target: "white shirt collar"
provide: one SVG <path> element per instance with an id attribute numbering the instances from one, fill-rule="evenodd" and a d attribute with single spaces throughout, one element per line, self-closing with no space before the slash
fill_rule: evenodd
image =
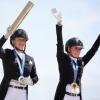
<path id="1" fill-rule="evenodd" d="M 18 54 L 21 59 L 23 59 L 23 55 L 25 58 L 25 54 L 22 52 L 18 52 L 15 48 L 16 53 Z"/>
<path id="2" fill-rule="evenodd" d="M 77 62 L 77 58 L 75 58 L 71 56 L 70 57 L 76 64 Z"/>

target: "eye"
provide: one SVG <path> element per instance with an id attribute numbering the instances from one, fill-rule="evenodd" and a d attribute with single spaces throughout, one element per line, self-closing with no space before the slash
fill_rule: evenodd
<path id="1" fill-rule="evenodd" d="M 76 50 L 80 50 L 81 52 L 82 48 L 76 47 L 75 47 Z"/>

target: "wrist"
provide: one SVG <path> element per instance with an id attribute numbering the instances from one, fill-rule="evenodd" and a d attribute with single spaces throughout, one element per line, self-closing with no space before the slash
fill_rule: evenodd
<path id="1" fill-rule="evenodd" d="M 9 36 L 5 34 L 4 37 L 6 39 L 8 39 Z"/>
<path id="2" fill-rule="evenodd" d="M 57 20 L 57 25 L 62 26 L 62 20 L 58 21 Z"/>

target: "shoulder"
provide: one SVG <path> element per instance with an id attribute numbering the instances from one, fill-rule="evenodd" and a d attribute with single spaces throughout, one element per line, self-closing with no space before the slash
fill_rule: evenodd
<path id="1" fill-rule="evenodd" d="M 13 50 L 11 49 L 7 49 L 9 48 L 5 49 L 1 48 L 0 50 L 0 54 L 2 59 L 10 59 L 14 54 Z"/>
<path id="2" fill-rule="evenodd" d="M 70 63 L 71 61 L 71 59 L 68 54 L 64 53 L 64 59 L 68 62 Z"/>
<path id="3" fill-rule="evenodd" d="M 13 53 L 13 49 L 6 48 L 8 49 L 3 49 L 6 54 L 12 54 Z"/>
<path id="4" fill-rule="evenodd" d="M 26 59 L 29 61 L 33 61 L 31 62 L 35 63 L 34 58 L 31 56 L 27 54 L 26 55 Z"/>
<path id="5" fill-rule="evenodd" d="M 27 58 L 32 59 L 33 59 L 33 57 L 27 54 L 26 53 Z"/>

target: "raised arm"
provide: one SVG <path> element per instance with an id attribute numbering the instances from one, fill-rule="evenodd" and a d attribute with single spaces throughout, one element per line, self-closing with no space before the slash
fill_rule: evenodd
<path id="1" fill-rule="evenodd" d="M 84 61 L 84 65 L 86 65 L 95 54 L 98 49 L 100 45 L 100 33 L 98 37 L 91 48 L 86 54 L 86 55 L 83 56 L 82 60 Z"/>
<path id="2" fill-rule="evenodd" d="M 64 52 L 63 40 L 62 33 L 62 23 L 61 12 L 59 12 L 55 7 L 54 9 L 53 7 L 52 12 L 57 21 L 56 28 L 57 42 L 57 57 L 61 57 L 61 56 Z"/>
<path id="3" fill-rule="evenodd" d="M 0 58 L 3 58 L 4 57 L 5 51 L 2 47 L 10 35 L 12 34 L 11 27 L 8 27 L 5 35 L 3 35 L 0 39 Z"/>
<path id="4" fill-rule="evenodd" d="M 57 54 L 59 54 L 59 55 L 64 53 L 63 38 L 62 35 L 62 26 L 59 26 L 57 23 L 56 28 L 57 40 Z"/>

